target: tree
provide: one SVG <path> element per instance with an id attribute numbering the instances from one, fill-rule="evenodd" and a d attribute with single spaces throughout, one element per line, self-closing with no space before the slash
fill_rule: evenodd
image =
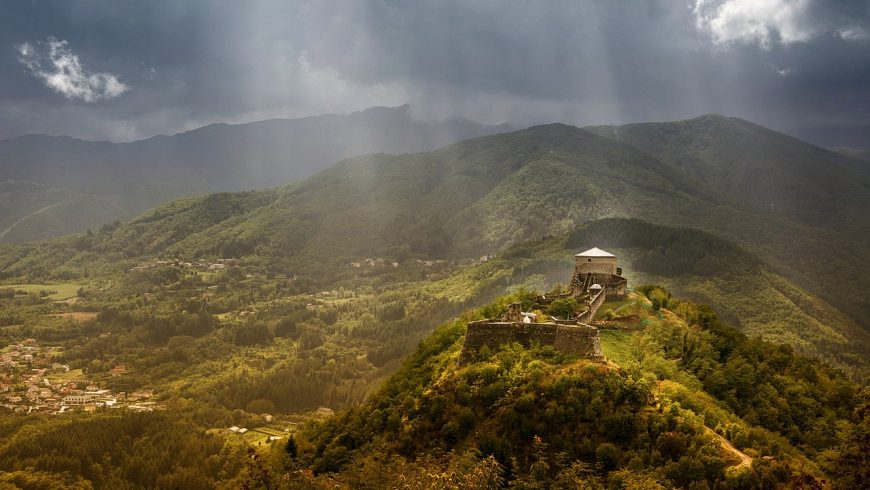
<path id="1" fill-rule="evenodd" d="M 576 299 L 572 298 L 565 298 L 563 299 L 557 299 L 551 303 L 547 311 L 550 315 L 564 319 L 570 319 L 574 314 L 578 306 Z"/>

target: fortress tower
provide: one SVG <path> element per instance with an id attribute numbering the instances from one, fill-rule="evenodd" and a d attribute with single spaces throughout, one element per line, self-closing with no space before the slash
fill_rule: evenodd
<path id="1" fill-rule="evenodd" d="M 618 267 L 617 256 L 599 248 L 595 247 L 575 255 L 575 270 L 571 285 L 571 295 L 577 296 L 587 293 L 590 288 L 597 289 L 605 288 L 608 298 L 617 299 L 624 296 L 627 291 L 627 280 L 622 277 L 622 269 Z"/>
<path id="2" fill-rule="evenodd" d="M 597 273 L 615 275 L 620 275 L 622 271 L 617 268 L 617 256 L 596 247 L 595 247 L 575 255 L 575 273 Z"/>

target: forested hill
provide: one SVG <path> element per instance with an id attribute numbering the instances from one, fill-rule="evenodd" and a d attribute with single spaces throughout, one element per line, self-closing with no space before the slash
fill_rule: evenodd
<path id="1" fill-rule="evenodd" d="M 825 299 L 863 324 L 870 313 L 870 300 L 864 292 L 870 285 L 870 264 L 863 260 L 870 252 L 867 236 L 868 180 L 857 161 L 744 122 L 714 115 L 652 127 L 667 145 L 660 148 L 626 143 L 558 123 L 469 140 L 435 151 L 402 155 L 373 155 L 346 160 L 299 183 L 269 191 L 213 195 L 167 203 L 116 229 L 9 250 L 2 255 L 5 275 L 28 274 L 41 267 L 44 273 L 76 277 L 96 269 L 108 255 L 118 265 L 155 256 L 268 256 L 296 271 L 324 263 L 337 267 L 366 256 L 434 258 L 477 257 L 542 235 L 563 233 L 588 220 L 626 215 L 664 224 L 698 227 L 734 239 L 801 287 Z M 773 207 L 762 211 L 759 203 L 740 187 L 754 182 L 753 169 L 766 187 L 754 190 L 778 198 Z M 741 156 L 738 166 L 723 154 L 730 148 Z M 783 187 L 771 189 L 781 172 Z M 681 135 L 677 138 L 665 138 L 672 130 Z"/>
<path id="2" fill-rule="evenodd" d="M 773 488 L 778 486 L 856 488 L 867 474 L 860 461 L 867 428 L 867 399 L 842 374 L 776 345 L 747 338 L 721 322 L 709 308 L 677 300 L 661 288 L 649 287 L 623 304 L 612 317 L 639 320 L 639 327 L 619 327 L 601 332 L 606 362 L 580 360 L 547 347 L 524 349 L 516 343 L 494 352 L 483 349 L 471 364 L 458 364 L 466 322 L 482 315 L 476 311 L 441 327 L 422 344 L 378 394 L 360 407 L 312 427 L 283 447 L 277 447 L 256 475 L 273 482 L 288 474 L 315 488 L 348 487 L 386 487 L 398 481 L 413 485 L 438 478 L 444 488 L 680 488 Z M 510 302 L 524 300 L 521 293 L 484 309 L 495 313 Z"/>
<path id="3" fill-rule="evenodd" d="M 0 242 L 21 242 L 83 231 L 116 220 L 127 220 L 164 200 L 208 192 L 259 188 L 301 179 L 348 157 L 376 152 L 402 153 L 434 149 L 464 139 L 504 131 L 506 127 L 483 125 L 460 119 L 432 122 L 415 121 L 408 106 L 392 108 L 375 108 L 347 115 L 327 115 L 294 119 L 279 119 L 233 125 L 215 124 L 170 136 L 159 136 L 129 143 L 90 142 L 64 137 L 31 135 L 0 141 Z"/>
<path id="4" fill-rule="evenodd" d="M 584 224 L 567 234 L 532 242 L 509 249 L 493 261 L 492 267 L 511 267 L 521 258 L 524 269 L 543 270 L 548 263 L 594 246 L 600 246 L 617 255 L 630 284 L 663 284 L 679 295 L 711 306 L 723 317 L 746 334 L 761 337 L 774 343 L 791 345 L 801 353 L 825 359 L 848 372 L 855 379 L 866 382 L 870 377 L 870 335 L 865 328 L 826 302 L 779 275 L 765 262 L 732 242 L 699 230 L 656 225 L 634 219 L 603 219 Z M 565 273 L 548 275 L 535 286 L 542 287 L 549 282 L 564 281 Z"/>
<path id="5" fill-rule="evenodd" d="M 759 212 L 778 214 L 809 225 L 854 227 L 854 231 L 867 231 L 867 223 L 853 220 L 852 214 L 870 205 L 870 173 L 866 166 L 842 155 L 740 119 L 714 115 L 708 115 L 684 121 L 589 127 L 584 129 L 633 146 L 667 163 L 684 175 L 692 178 L 706 187 L 714 188 L 731 201 L 746 205 Z"/>
<path id="6" fill-rule="evenodd" d="M 687 224 L 721 232 L 756 250 L 788 277 L 847 311 L 866 326 L 870 312 L 870 301 L 864 293 L 863 277 L 868 272 L 861 257 L 870 251 L 870 219 L 865 211 L 870 208 L 870 168 L 860 160 L 821 148 L 741 119 L 716 115 L 708 115 L 684 121 L 589 127 L 585 129 L 630 145 L 658 158 L 683 176 L 696 179 L 701 189 L 708 189 L 722 201 L 703 210 L 710 217 L 696 216 L 682 220 L 668 212 L 659 220 L 677 224 Z M 725 206 L 741 212 L 715 212 Z"/>

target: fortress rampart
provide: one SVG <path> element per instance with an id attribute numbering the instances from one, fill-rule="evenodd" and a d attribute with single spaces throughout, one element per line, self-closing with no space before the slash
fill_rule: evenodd
<path id="1" fill-rule="evenodd" d="M 522 312 L 520 303 L 512 303 L 499 318 L 468 323 L 466 337 L 460 357 L 460 363 L 466 363 L 473 360 L 478 352 L 485 346 L 491 351 L 496 351 L 504 345 L 516 342 L 527 348 L 533 345 L 552 346 L 558 351 L 592 359 L 603 359 L 598 328 L 587 324 L 593 321 L 595 314 L 608 297 L 621 298 L 626 294 L 627 282 L 621 275 L 621 268 L 617 267 L 616 256 L 597 248 L 593 248 L 575 256 L 576 263 L 571 285 L 568 291 L 535 298 L 532 306 L 537 312 Z M 578 309 L 562 318 L 550 316 L 551 321 L 543 323 L 537 321 L 543 311 L 555 301 L 568 298 L 577 299 Z"/>
<path id="2" fill-rule="evenodd" d="M 589 301 L 588 308 L 575 319 L 579 323 L 590 323 L 594 319 L 595 315 L 600 307 L 604 302 L 606 298 L 606 289 L 601 289 L 596 296 Z"/>
<path id="3" fill-rule="evenodd" d="M 589 325 L 579 324 L 536 323 L 506 322 L 484 320 L 468 323 L 466 338 L 460 358 L 460 363 L 465 363 L 473 359 L 474 355 L 485 345 L 492 351 L 498 350 L 502 345 L 516 342 L 525 347 L 529 347 L 533 344 L 538 344 L 542 346 L 549 345 L 561 352 L 576 354 L 582 357 L 598 359 L 603 357 L 598 329 Z"/>

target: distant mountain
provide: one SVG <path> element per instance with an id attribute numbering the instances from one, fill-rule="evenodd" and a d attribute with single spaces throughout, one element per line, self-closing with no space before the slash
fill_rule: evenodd
<path id="1" fill-rule="evenodd" d="M 346 160 L 299 183 L 265 191 L 218 194 L 169 202 L 122 226 L 89 236 L 68 237 L 34 246 L 0 249 L 0 268 L 7 277 L 71 277 L 93 275 L 101 267 L 128 268 L 147 257 L 267 257 L 271 269 L 334 281 L 351 272 L 348 263 L 377 255 L 401 261 L 411 258 L 465 258 L 497 253 L 509 246 L 546 236 L 567 233 L 583 222 L 609 217 L 633 217 L 659 224 L 697 227 L 734 241 L 770 266 L 761 277 L 778 292 L 777 308 L 801 310 L 795 317 L 815 330 L 823 330 L 818 324 L 867 326 L 870 267 L 864 259 L 870 252 L 866 238 L 870 225 L 870 181 L 860 162 L 743 121 L 717 116 L 707 116 L 693 120 L 609 130 L 613 138 L 600 136 L 604 129 L 587 130 L 556 124 L 472 139 L 436 151 L 403 155 L 372 155 Z M 688 291 L 727 309 L 727 294 L 705 294 L 703 280 Z M 782 324 L 791 313 L 757 320 L 792 336 L 795 330 Z M 838 346 L 854 327 L 835 328 Z M 829 303 L 852 318 L 842 319 L 819 303 Z M 744 296 L 732 310 L 753 313 Z M 728 284 L 739 284 L 740 275 Z"/>
<path id="2" fill-rule="evenodd" d="M 851 157 L 863 160 L 870 161 L 870 150 L 864 149 L 853 148 L 845 147 L 835 147 L 830 150 L 850 157 Z"/>
<path id="3" fill-rule="evenodd" d="M 833 152 L 741 119 L 714 115 L 708 115 L 685 121 L 586 127 L 588 131 L 631 145 L 665 162 L 684 176 L 693 179 L 702 189 L 755 211 L 780 215 L 801 223 L 824 226 L 854 224 L 851 213 L 841 211 L 860 211 L 870 204 L 870 174 L 866 167 Z"/>
<path id="4" fill-rule="evenodd" d="M 327 115 L 294 119 L 279 119 L 235 125 L 215 124 L 171 136 L 159 136 L 140 141 L 120 144 L 84 141 L 66 137 L 31 135 L 0 141 L 0 242 L 18 242 L 45 238 L 85 230 L 116 220 L 126 220 L 160 202 L 177 197 L 223 190 L 240 190 L 275 186 L 309 176 L 346 157 L 379 152 L 402 153 L 430 150 L 464 139 L 504 131 L 505 127 L 483 125 L 463 119 L 429 122 L 414 120 L 407 105 L 394 108 L 374 108 L 347 115 Z"/>

